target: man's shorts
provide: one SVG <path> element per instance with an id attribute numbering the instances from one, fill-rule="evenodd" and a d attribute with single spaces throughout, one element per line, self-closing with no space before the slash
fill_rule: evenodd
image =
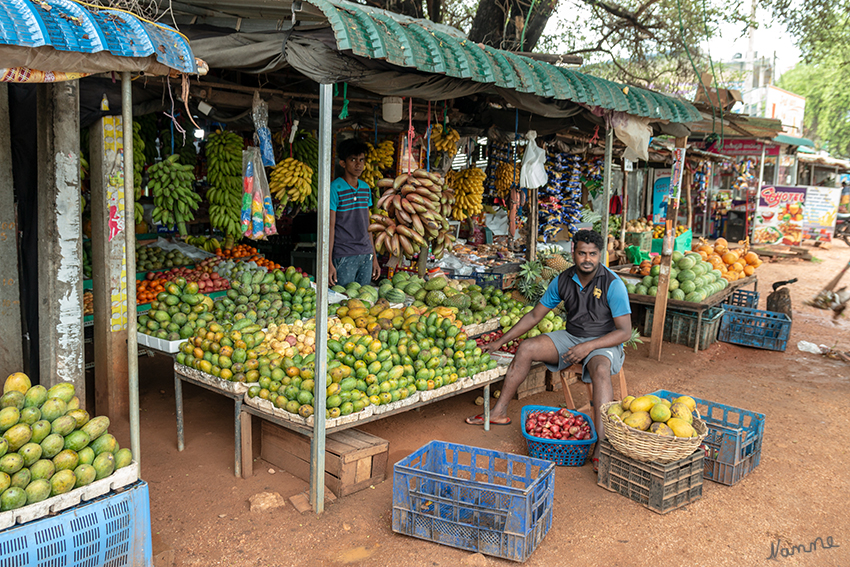
<path id="1" fill-rule="evenodd" d="M 576 345 L 593 339 L 598 337 L 576 337 L 564 330 L 544 334 L 551 339 L 559 353 L 559 363 L 557 366 L 547 363 L 546 366 L 550 371 L 556 372 L 567 368 L 573 364 L 567 359 L 567 354 L 570 348 Z M 624 355 L 623 344 L 613 347 L 596 349 L 590 352 L 582 362 L 583 369 L 582 376 L 582 381 L 586 383 L 591 383 L 591 378 L 586 366 L 588 361 L 596 356 L 604 356 L 608 358 L 611 364 L 611 375 L 617 374 L 622 367 L 624 360 Z"/>

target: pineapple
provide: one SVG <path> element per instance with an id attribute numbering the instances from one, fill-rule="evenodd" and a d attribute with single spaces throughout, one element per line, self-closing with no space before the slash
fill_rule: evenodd
<path id="1" fill-rule="evenodd" d="M 545 291 L 545 284 L 542 279 L 542 266 L 540 262 L 536 261 L 534 262 L 526 262 L 520 268 L 520 275 L 518 279 L 517 288 L 527 301 L 531 303 L 536 303 L 542 296 Z"/>
<path id="2" fill-rule="evenodd" d="M 513 300 L 518 301 L 523 303 L 527 302 L 526 301 L 525 297 L 519 290 L 516 289 L 512 290 L 510 295 Z"/>
<path id="3" fill-rule="evenodd" d="M 562 272 L 569 268 L 573 263 L 569 261 L 561 254 L 551 254 L 544 262 L 546 267 L 556 271 L 558 273 Z"/>
<path id="4" fill-rule="evenodd" d="M 560 272 L 548 266 L 544 266 L 541 273 L 542 278 L 546 283 L 550 282 L 560 274 Z"/>

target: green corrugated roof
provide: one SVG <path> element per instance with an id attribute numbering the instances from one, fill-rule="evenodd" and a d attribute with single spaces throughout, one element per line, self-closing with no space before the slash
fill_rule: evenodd
<path id="1" fill-rule="evenodd" d="M 774 139 L 775 142 L 789 145 L 798 146 L 802 146 L 814 148 L 814 142 L 809 139 L 801 137 L 797 137 L 782 133 L 776 136 Z"/>
<path id="2" fill-rule="evenodd" d="M 414 19 L 342 0 L 307 0 L 322 11 L 334 30 L 338 49 L 351 51 L 358 56 L 384 60 L 400 67 L 411 67 L 427 73 L 435 73 L 548 97 L 627 113 L 631 115 L 680 123 L 699 121 L 703 117 L 691 103 L 630 85 L 624 94 L 624 85 L 601 79 L 570 69 L 555 66 L 510 52 L 471 42 L 456 30 L 425 20 Z"/>

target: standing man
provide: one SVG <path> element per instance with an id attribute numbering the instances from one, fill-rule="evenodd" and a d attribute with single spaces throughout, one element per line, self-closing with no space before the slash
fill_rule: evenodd
<path id="1" fill-rule="evenodd" d="M 329 270 L 329 284 L 346 286 L 354 280 L 361 285 L 368 285 L 372 279 L 380 276 L 380 269 L 375 252 L 372 236 L 368 231 L 370 211 L 372 203 L 371 191 L 368 185 L 359 179 L 365 167 L 365 155 L 368 148 L 365 143 L 355 139 L 348 139 L 339 143 L 337 151 L 339 165 L 343 171 L 342 176 L 334 180 L 330 186 L 330 218 L 329 245 L 332 252 Z"/>
<path id="2" fill-rule="evenodd" d="M 603 240 L 599 234 L 590 230 L 580 230 L 574 235 L 573 266 L 553 280 L 540 302 L 499 339 L 481 348 L 485 352 L 490 353 L 526 333 L 539 323 L 562 300 L 567 317 L 566 330 L 552 332 L 523 340 L 507 372 L 501 395 L 491 412 L 491 423 L 508 425 L 511 421 L 506 412 L 509 401 L 529 373 L 532 363 L 544 362 L 552 373 L 562 370 L 574 364 L 583 364 L 582 381 L 593 384 L 593 419 L 598 428 L 599 440 L 605 439 L 600 407 L 613 399 L 611 376 L 619 372 L 624 360 L 623 343 L 631 337 L 630 308 L 627 289 L 621 279 L 605 266 L 600 265 Z M 592 458 L 593 468 L 597 469 L 600 442 L 596 444 Z M 472 425 L 483 424 L 483 416 L 479 415 L 465 420 Z"/>

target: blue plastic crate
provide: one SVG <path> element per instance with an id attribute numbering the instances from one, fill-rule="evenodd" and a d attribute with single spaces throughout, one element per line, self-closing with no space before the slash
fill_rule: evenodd
<path id="1" fill-rule="evenodd" d="M 698 313 L 684 312 L 671 309 L 666 311 L 663 339 L 665 341 L 693 348 L 697 341 Z M 717 341 L 718 329 L 724 310 L 720 308 L 713 307 L 706 310 L 701 319 L 699 341 L 699 350 L 705 350 Z M 654 313 L 654 308 L 646 307 L 646 321 L 644 327 L 646 336 L 651 336 Z"/>
<path id="2" fill-rule="evenodd" d="M 111 493 L 66 510 L 56 515 L 29 522 L 0 532 L 0 566 L 78 567 L 133 566 L 147 567 L 152 565 L 152 554 L 149 491 L 147 483 L 139 481 L 119 491 Z"/>
<path id="3" fill-rule="evenodd" d="M 597 435 L 591 418 L 587 415 L 578 411 L 566 410 L 575 415 L 582 416 L 589 424 L 593 435 L 591 439 L 572 441 L 552 439 L 544 439 L 530 435 L 525 430 L 525 424 L 531 412 L 539 412 L 558 411 L 562 408 L 533 405 L 523 406 L 521 416 L 522 434 L 527 439 L 529 457 L 551 461 L 560 466 L 584 466 L 591 445 L 597 441 Z"/>
<path id="4" fill-rule="evenodd" d="M 765 415 L 755 412 L 697 398 L 691 396 L 695 401 L 701 417 L 708 427 L 708 434 L 704 441 L 706 462 L 706 478 L 727 484 L 733 484 L 722 480 L 735 478 L 735 483 L 759 464 L 765 424 Z M 665 390 L 659 390 L 652 393 L 659 397 L 672 400 L 682 395 Z M 736 469 L 745 473 L 733 474 Z M 715 463 L 726 466 L 717 467 Z M 746 464 L 739 467 L 744 460 Z"/>
<path id="5" fill-rule="evenodd" d="M 726 299 L 725 303 L 729 305 L 751 308 L 757 310 L 760 296 L 759 292 L 739 289 L 734 292 Z"/>
<path id="6" fill-rule="evenodd" d="M 554 496 L 554 464 L 548 461 L 492 450 L 433 440 L 394 465 L 393 490 L 393 531 L 437 543 L 520 562 L 525 561 L 542 541 L 551 527 Z"/>
<path id="7" fill-rule="evenodd" d="M 473 274 L 476 284 L 481 287 L 491 286 L 501 290 L 503 287 L 503 274 L 499 273 L 483 272 L 474 272 Z"/>
<path id="8" fill-rule="evenodd" d="M 721 320 L 718 336 L 719 341 L 746 346 L 784 352 L 790 335 L 791 320 L 784 314 L 724 304 L 725 313 Z"/>

